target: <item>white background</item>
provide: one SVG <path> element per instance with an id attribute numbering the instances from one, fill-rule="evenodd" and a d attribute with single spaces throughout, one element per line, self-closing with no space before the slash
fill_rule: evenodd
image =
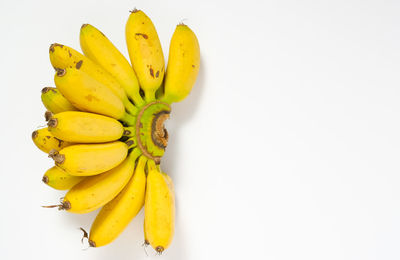
<path id="1" fill-rule="evenodd" d="M 331 1 L 183 1 L 70 1 L 0 1 L 0 32 L 1 110 L 0 181 L 0 259 L 186 259 L 288 259 L 363 259 L 400 259 L 400 120 L 400 1 L 339 0 Z M 96 213 L 76 215 L 39 206 L 57 203 L 63 192 L 53 191 L 40 182 L 42 175 L 52 164 L 51 160 L 34 146 L 31 140 L 31 132 L 44 124 L 44 108 L 40 101 L 40 90 L 45 86 L 53 86 L 53 72 L 48 57 L 48 46 L 55 41 L 79 49 L 79 30 L 82 23 L 90 23 L 104 32 L 126 56 L 124 29 L 130 10 L 135 7 L 144 10 L 152 19 L 158 30 L 165 55 L 176 24 L 183 21 L 197 33 L 201 48 L 201 68 L 198 80 L 190 96 L 181 103 L 173 105 L 173 113 L 167 125 L 171 139 L 162 164 L 163 170 L 170 174 L 175 182 L 177 203 L 176 234 L 171 246 L 160 258 L 149 247 L 147 257 L 143 248 L 142 212 L 116 241 L 107 247 L 84 250 L 78 226 L 89 229 Z"/>

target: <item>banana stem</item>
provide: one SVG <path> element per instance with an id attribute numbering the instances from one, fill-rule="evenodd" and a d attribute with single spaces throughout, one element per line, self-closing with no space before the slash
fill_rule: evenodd
<path id="1" fill-rule="evenodd" d="M 136 161 L 136 160 L 142 153 L 140 149 L 136 148 L 134 148 L 134 150 L 128 155 L 128 159 L 131 160 Z"/>
<path id="2" fill-rule="evenodd" d="M 133 115 L 137 115 L 137 114 L 139 110 L 136 106 L 134 106 L 127 98 L 126 101 L 124 103 L 125 108 L 129 114 Z"/>
<path id="3" fill-rule="evenodd" d="M 170 100 L 169 100 L 167 96 L 165 95 L 164 95 L 158 99 L 162 102 L 164 102 L 170 105 L 174 102 Z"/>
<path id="4" fill-rule="evenodd" d="M 146 91 L 145 92 L 145 98 L 147 103 L 155 101 L 155 91 L 153 90 L 148 90 Z"/>
<path id="5" fill-rule="evenodd" d="M 133 100 L 133 101 L 136 106 L 139 107 L 143 106 L 146 102 L 143 99 L 139 94 L 139 93 L 136 94 L 129 97 Z"/>
<path id="6" fill-rule="evenodd" d="M 127 113 L 125 113 L 122 118 L 118 119 L 120 120 L 127 124 L 127 125 L 132 126 L 130 125 L 135 125 L 136 121 L 136 117 Z"/>
<path id="7" fill-rule="evenodd" d="M 149 158 L 147 164 L 148 170 L 152 170 L 156 169 L 156 165 L 154 160 L 150 159 Z"/>

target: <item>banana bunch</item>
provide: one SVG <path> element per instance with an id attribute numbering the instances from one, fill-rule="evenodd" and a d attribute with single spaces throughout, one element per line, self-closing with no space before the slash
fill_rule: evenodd
<path id="1" fill-rule="evenodd" d="M 175 205 L 173 184 L 171 178 L 161 171 L 160 163 L 168 142 L 168 133 L 164 126 L 164 121 L 170 117 L 171 103 L 181 101 L 189 94 L 195 82 L 199 70 L 200 60 L 199 44 L 195 35 L 189 27 L 183 24 L 177 25 L 171 40 L 167 68 L 165 64 L 162 49 L 156 30 L 152 22 L 144 12 L 134 9 L 131 13 L 126 25 L 126 39 L 131 65 L 105 35 L 92 25 L 84 24 L 80 31 L 80 43 L 83 54 L 70 47 L 59 44 L 52 44 L 49 51 L 50 61 L 55 70 L 54 81 L 56 87 L 46 87 L 42 90 L 41 99 L 47 110 L 45 116 L 47 127 L 32 132 L 32 139 L 36 146 L 54 160 L 54 166 L 47 170 L 42 179 L 45 184 L 57 190 L 68 190 L 60 204 L 46 207 L 54 207 L 74 213 L 87 213 L 102 207 L 91 227 L 88 239 L 91 247 L 100 247 L 113 241 L 144 206 L 145 215 L 144 224 L 145 244 L 150 245 L 160 254 L 170 245 L 174 231 Z"/>

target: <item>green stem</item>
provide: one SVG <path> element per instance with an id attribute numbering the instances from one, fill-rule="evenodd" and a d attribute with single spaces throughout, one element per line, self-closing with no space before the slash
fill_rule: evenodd
<path id="1" fill-rule="evenodd" d="M 131 97 L 136 106 L 139 107 L 143 106 L 146 102 L 143 99 L 139 94 L 140 93 L 136 93 L 135 95 Z"/>
<path id="2" fill-rule="evenodd" d="M 149 90 L 145 91 L 145 99 L 147 103 L 152 102 L 156 100 L 155 97 L 155 90 Z"/>
<path id="3" fill-rule="evenodd" d="M 155 160 L 150 159 L 149 158 L 147 162 L 148 170 L 154 170 L 156 169 L 156 165 L 154 161 Z"/>
<path id="4" fill-rule="evenodd" d="M 164 102 L 170 105 L 174 102 L 170 100 L 169 100 L 167 96 L 165 95 L 163 95 L 159 100 L 162 102 Z"/>
<path id="5" fill-rule="evenodd" d="M 137 114 L 139 110 L 136 106 L 134 106 L 127 98 L 126 101 L 125 100 L 124 105 L 129 114 L 133 115 L 137 115 Z"/>
<path id="6" fill-rule="evenodd" d="M 134 163 L 136 160 L 142 153 L 140 150 L 141 149 L 136 148 L 128 155 L 128 159 L 133 161 Z"/>
<path id="7" fill-rule="evenodd" d="M 127 124 L 127 125 L 131 126 L 135 125 L 136 121 L 136 117 L 129 114 L 125 112 L 125 113 L 122 118 L 118 119 L 120 120 Z"/>

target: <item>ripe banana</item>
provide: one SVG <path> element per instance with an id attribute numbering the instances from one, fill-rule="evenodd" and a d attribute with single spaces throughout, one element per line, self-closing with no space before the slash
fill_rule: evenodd
<path id="1" fill-rule="evenodd" d="M 84 24 L 80 31 L 80 43 L 84 55 L 70 47 L 58 44 L 51 45 L 49 52 L 51 63 L 56 71 L 54 79 L 57 88 L 46 87 L 42 91 L 42 100 L 47 110 L 45 116 L 48 128 L 40 129 L 32 133 L 33 142 L 54 160 L 55 166 L 47 170 L 42 179 L 48 186 L 61 190 L 69 189 L 60 205 L 44 206 L 48 208 L 56 207 L 75 213 L 88 213 L 103 206 L 92 225 L 89 235 L 84 231 L 91 247 L 99 247 L 108 244 L 118 237 L 128 224 L 138 213 L 144 205 L 145 218 L 143 222 L 145 245 L 150 245 L 160 254 L 171 244 L 174 232 L 175 210 L 174 188 L 171 178 L 160 170 L 160 163 L 168 142 L 168 133 L 163 124 L 170 117 L 171 103 L 180 101 L 189 95 L 198 75 L 200 63 L 200 52 L 198 40 L 191 29 L 182 23 L 177 26 L 171 40 L 167 70 L 160 41 L 152 21 L 141 11 L 134 9 L 127 20 L 125 31 L 131 65 L 105 35 L 92 25 Z"/>
<path id="2" fill-rule="evenodd" d="M 56 166 L 53 166 L 53 167 L 48 170 L 47 170 L 42 179 L 43 182 L 53 188 L 59 190 L 68 190 L 70 189 L 84 179 L 85 177 L 78 176 L 74 176 L 69 174 L 60 168 Z"/>
<path id="3" fill-rule="evenodd" d="M 137 158 L 141 153 L 139 149 L 134 149 L 125 160 L 125 161 L 115 168 L 102 174 L 86 178 L 81 182 L 73 187 L 65 196 L 62 203 L 59 207 L 59 209 L 64 209 L 73 213 L 87 213 L 97 209 L 109 202 L 126 186 L 134 172 L 135 162 Z"/>
<path id="4" fill-rule="evenodd" d="M 93 61 L 95 62 L 112 75 L 119 83 L 125 91 L 129 98 L 131 98 L 137 106 L 142 106 L 144 102 L 139 93 L 140 88 L 138 80 L 134 71 L 129 63 L 126 59 L 113 44 L 103 33 L 93 26 L 89 24 L 85 24 L 81 26 L 80 35 L 80 42 L 81 48 L 84 54 Z"/>
<path id="5" fill-rule="evenodd" d="M 114 141 L 122 137 L 124 132 L 124 128 L 120 122 L 112 118 L 101 115 L 91 113 L 74 111 L 68 111 L 54 115 L 48 122 L 48 129 L 53 135 L 59 139 L 66 141 L 78 143 L 100 143 Z"/>
<path id="6" fill-rule="evenodd" d="M 57 166 L 58 166 L 72 175 L 79 176 L 87 176 L 96 175 L 107 171 L 117 166 L 126 158 L 128 151 L 128 144 L 119 141 L 114 142 L 97 144 L 80 144 L 72 145 L 60 150 L 59 152 L 54 150 L 50 151 L 49 155 L 55 162 Z"/>
<path id="7" fill-rule="evenodd" d="M 149 243 L 158 253 L 162 253 L 170 244 L 172 240 L 174 232 L 175 210 L 174 193 L 171 179 L 165 174 L 160 172 L 155 165 L 154 161 L 148 160 L 148 171 L 146 191 L 145 202 L 145 233 Z"/>
<path id="8" fill-rule="evenodd" d="M 136 114 L 138 110 L 135 106 L 132 105 L 128 99 L 124 90 L 118 82 L 106 71 L 96 64 L 91 60 L 77 51 L 70 47 L 64 45 L 56 44 L 51 44 L 49 51 L 50 59 L 51 63 L 56 70 L 70 68 L 75 68 L 80 70 L 86 73 L 91 77 L 105 86 L 111 90 L 122 102 L 128 111 L 132 114 Z"/>
<path id="9" fill-rule="evenodd" d="M 145 156 L 141 156 L 137 164 L 134 174 L 129 182 L 119 195 L 103 207 L 97 216 L 90 230 L 89 243 L 92 247 L 98 247 L 103 246 L 113 241 L 125 228 L 129 223 L 138 213 L 143 206 L 144 202 L 146 182 L 145 166 L 147 160 Z"/>
<path id="10" fill-rule="evenodd" d="M 55 114 L 58 113 L 66 111 L 74 111 L 79 110 L 73 106 L 56 88 L 48 87 L 42 88 L 42 92 L 41 97 L 43 103 L 47 110 Z"/>
<path id="11" fill-rule="evenodd" d="M 198 74 L 200 63 L 200 50 L 198 41 L 196 36 L 190 28 L 183 24 L 179 24 L 176 28 L 171 40 L 169 52 L 169 56 L 164 88 L 164 96 L 162 100 L 168 103 L 178 102 L 184 99 L 190 92 L 196 80 Z"/>
<path id="12" fill-rule="evenodd" d="M 60 150 L 70 145 L 71 145 L 71 143 L 61 140 L 55 137 L 49 132 L 47 126 L 46 128 L 42 128 L 34 131 L 32 134 L 32 139 L 35 145 L 41 150 L 46 153 L 48 153 L 52 150 Z"/>
<path id="13" fill-rule="evenodd" d="M 135 9 L 131 13 L 126 25 L 126 40 L 131 63 L 138 78 L 141 87 L 145 93 L 146 101 L 149 102 L 155 99 L 155 92 L 161 85 L 163 81 L 165 66 L 162 48 L 158 36 L 157 32 L 150 18 L 143 12 Z"/>
<path id="14" fill-rule="evenodd" d="M 88 75 L 88 74 L 76 68 L 67 68 L 58 70 L 54 78 L 55 84 L 60 91 L 74 106 L 82 110 L 109 116 L 127 123 L 128 124 L 133 125 L 135 121 L 135 118 L 126 112 L 122 101 L 108 88 Z"/>

